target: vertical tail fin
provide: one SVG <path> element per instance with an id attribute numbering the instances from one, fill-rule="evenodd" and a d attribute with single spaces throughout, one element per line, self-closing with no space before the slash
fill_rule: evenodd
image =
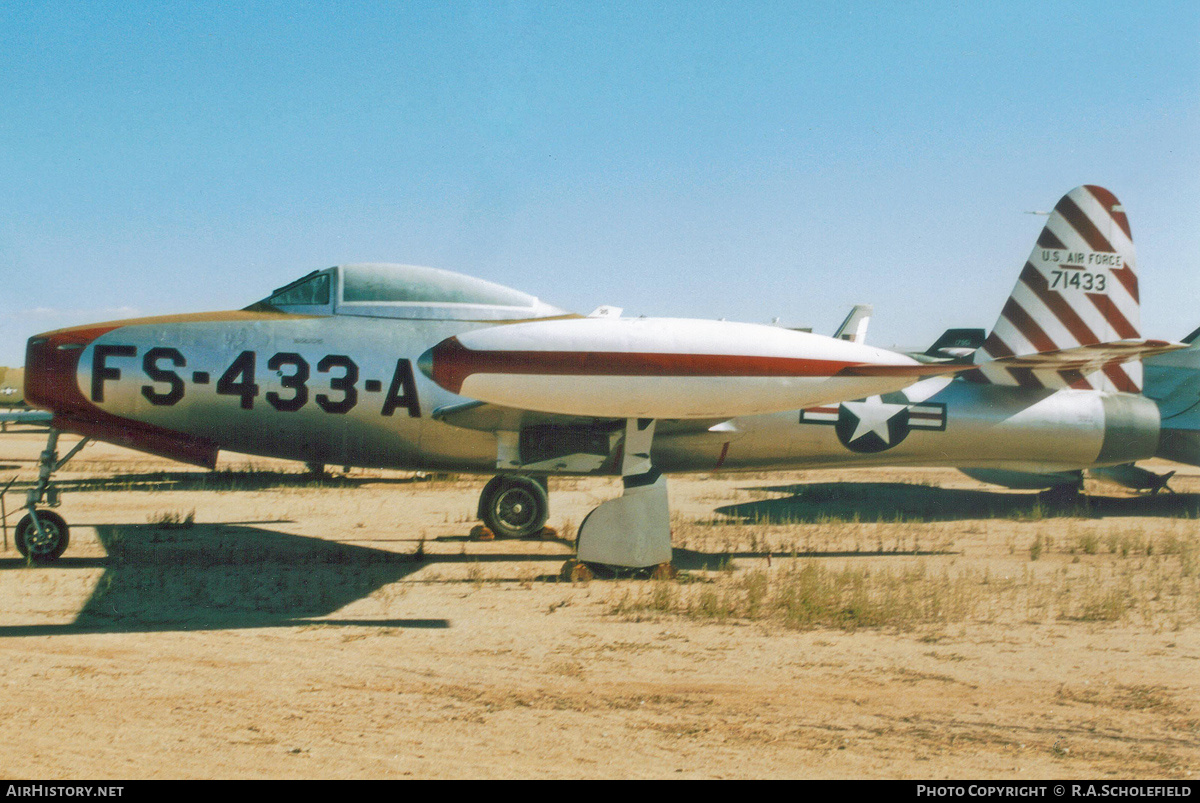
<path id="1" fill-rule="evenodd" d="M 1129 224 L 1123 208 L 1112 192 L 1097 186 L 1087 185 L 1076 188 L 1062 198 L 1052 212 L 1010 296 L 983 347 L 976 352 L 975 362 L 982 365 L 972 376 L 990 383 L 1055 388 L 1066 387 L 1141 392 L 1142 367 L 1140 362 L 1110 363 L 1087 375 L 1078 370 L 1060 370 L 983 364 L 990 360 L 1140 338 L 1140 318 L 1136 260 Z"/>
<path id="2" fill-rule="evenodd" d="M 852 309 L 837 331 L 834 335 L 836 339 L 859 343 L 864 343 L 867 329 L 873 310 L 873 305 L 867 304 L 856 304 Z"/>

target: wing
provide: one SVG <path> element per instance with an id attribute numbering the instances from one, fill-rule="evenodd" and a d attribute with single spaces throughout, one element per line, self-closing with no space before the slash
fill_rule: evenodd
<path id="1" fill-rule="evenodd" d="M 430 417 L 447 425 L 496 434 L 498 442 L 497 467 L 536 472 L 593 473 L 605 468 L 614 469 L 620 464 L 622 439 L 626 424 L 626 419 L 589 417 L 547 413 L 475 401 L 435 408 Z M 692 447 L 710 443 L 718 456 L 723 445 L 741 438 L 744 433 L 729 418 L 663 420 L 658 422 L 655 443 L 663 445 L 684 441 Z"/>

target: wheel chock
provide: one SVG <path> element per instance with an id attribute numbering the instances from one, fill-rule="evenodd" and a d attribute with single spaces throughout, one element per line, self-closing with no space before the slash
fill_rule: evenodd
<path id="1" fill-rule="evenodd" d="M 588 565 L 573 558 L 565 562 L 560 572 L 560 577 L 564 582 L 579 583 L 586 583 L 594 579 L 595 575 Z"/>

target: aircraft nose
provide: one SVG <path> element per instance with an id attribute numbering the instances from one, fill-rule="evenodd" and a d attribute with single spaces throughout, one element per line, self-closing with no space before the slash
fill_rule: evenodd
<path id="1" fill-rule="evenodd" d="M 433 352 L 436 347 L 428 349 L 417 358 L 417 365 L 420 371 L 428 378 L 433 379 Z"/>
<path id="2" fill-rule="evenodd" d="M 84 327 L 60 330 L 33 336 L 27 341 L 24 396 L 31 405 L 50 410 L 56 414 L 67 414 L 88 409 L 92 406 L 79 389 L 77 378 L 80 358 L 88 344 L 104 333 L 117 327 L 110 326 L 104 327 Z"/>

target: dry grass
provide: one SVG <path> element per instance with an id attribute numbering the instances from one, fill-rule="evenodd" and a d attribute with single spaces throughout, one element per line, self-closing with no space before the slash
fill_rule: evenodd
<path id="1" fill-rule="evenodd" d="M 147 516 L 148 523 L 160 529 L 190 529 L 195 523 L 195 509 L 185 513 L 174 511 L 162 511 Z"/>
<path id="2" fill-rule="evenodd" d="M 618 614 L 635 615 L 643 612 L 678 613 L 693 619 L 771 621 L 796 630 L 828 627 L 851 630 L 863 627 L 894 627 L 908 630 L 919 625 L 957 622 L 977 611 L 976 578 L 928 574 L 924 564 L 901 570 L 858 568 L 831 569 L 814 560 L 797 560 L 775 571 L 756 570 L 729 574 L 707 583 L 654 582 L 649 588 L 627 590 L 611 609 Z"/>
<path id="3" fill-rule="evenodd" d="M 834 501 L 834 513 L 819 504 L 807 509 L 801 521 L 776 515 L 735 523 L 715 517 L 690 520 L 677 515 L 671 524 L 677 546 L 703 558 L 675 581 L 632 584 L 618 591 L 610 605 L 611 613 L 632 618 L 668 615 L 709 622 L 766 622 L 793 629 L 936 628 L 955 623 L 1087 623 L 1091 625 L 1132 621 L 1155 630 L 1177 630 L 1200 620 L 1200 552 L 1189 511 L 1159 519 L 1148 533 L 1138 519 L 1099 515 L 1089 506 L 1086 515 L 1068 515 L 1060 510 L 1051 518 L 1033 495 L 1013 503 L 1001 518 L 913 521 L 901 501 L 876 498 L 870 521 L 858 515 L 836 516 L 836 506 L 847 500 L 835 489 L 821 491 L 821 498 Z M 768 508 L 736 505 L 741 514 Z M 803 490 L 792 500 L 809 498 Z"/>
<path id="4" fill-rule="evenodd" d="M 704 621 L 763 621 L 794 629 L 830 628 L 852 630 L 865 627 L 907 630 L 966 622 L 1040 623 L 1047 622 L 1111 623 L 1133 618 L 1154 629 L 1177 630 L 1200 620 L 1200 586 L 1194 573 L 1184 574 L 1180 561 L 1161 557 L 1134 564 L 1061 567 L 1035 571 L 1033 567 L 1011 576 L 994 576 L 988 569 L 953 567 L 933 568 L 924 560 L 907 566 L 836 566 L 816 558 L 776 560 L 774 568 L 716 572 L 701 577 L 685 573 L 677 580 L 627 585 L 610 606 L 611 613 L 636 618 L 651 614 L 671 614 Z"/>

